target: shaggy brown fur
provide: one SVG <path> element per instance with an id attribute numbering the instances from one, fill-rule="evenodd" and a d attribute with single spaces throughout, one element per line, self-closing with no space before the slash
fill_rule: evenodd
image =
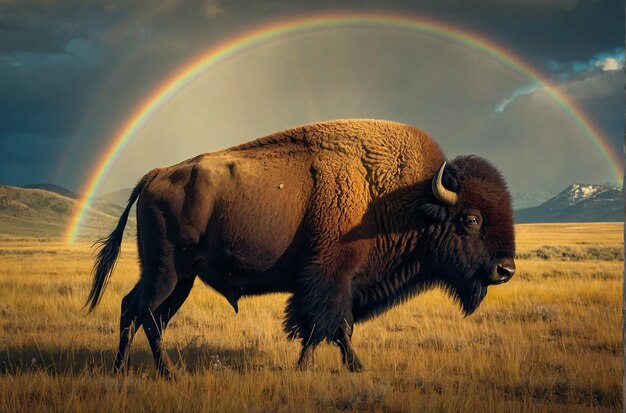
<path id="1" fill-rule="evenodd" d="M 138 198 L 137 219 L 142 279 L 122 301 L 121 338 L 115 368 L 124 369 L 135 330 L 143 324 L 161 374 L 169 375 L 167 354 L 163 350 L 160 334 L 189 293 L 196 275 L 225 296 L 236 311 L 240 296 L 282 291 L 293 293 L 287 306 L 284 326 L 289 336 L 302 338 L 303 347 L 299 367 L 311 365 L 315 346 L 325 338 L 339 344 L 344 362 L 351 371 L 363 368 L 350 343 L 354 321 L 369 318 L 423 289 L 438 284 L 448 289 L 469 315 L 485 296 L 489 276 L 504 259 L 511 261 L 514 254 L 512 214 L 508 192 L 500 174 L 488 162 L 476 157 L 457 158 L 445 170 L 444 185 L 460 195 L 460 202 L 453 206 L 443 205 L 431 192 L 431 180 L 444 159 L 441 150 L 425 133 L 413 127 L 392 122 L 368 120 L 342 120 L 309 125 L 281 132 L 220 152 L 204 154 L 171 167 L 154 170 L 140 180 L 116 229 L 103 243 L 94 271 L 94 284 L 88 300 L 91 310 L 96 306 L 115 262 L 130 205 Z M 480 215 L 480 229 L 466 227 L 463 217 Z"/>

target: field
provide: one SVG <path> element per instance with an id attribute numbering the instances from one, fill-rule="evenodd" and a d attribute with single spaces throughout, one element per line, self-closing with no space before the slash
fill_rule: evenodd
<path id="1" fill-rule="evenodd" d="M 621 308 L 623 260 L 623 225 L 619 223 L 595 224 L 532 224 L 516 226 L 518 248 L 517 273 L 508 284 L 493 287 L 477 313 L 465 319 L 458 307 L 443 292 L 435 290 L 416 297 L 373 320 L 356 326 L 353 342 L 367 369 L 366 373 L 350 374 L 341 366 L 338 348 L 326 343 L 317 350 L 314 370 L 305 372 L 294 370 L 300 344 L 288 341 L 280 329 L 286 294 L 242 299 L 237 316 L 225 299 L 197 281 L 193 292 L 164 335 L 166 346 L 177 366 L 175 381 L 158 379 L 144 333 L 138 334 L 131 351 L 133 370 L 124 379 L 110 373 L 117 343 L 120 300 L 137 280 L 137 262 L 134 242 L 124 242 L 121 257 L 100 307 L 90 316 L 82 309 L 91 281 L 92 252 L 86 243 L 67 245 L 61 242 L 20 239 L 0 240 L 0 412 L 55 411 L 221 411 L 242 412 L 306 411 L 561 412 L 619 412 L 621 404 L 622 362 Z"/>

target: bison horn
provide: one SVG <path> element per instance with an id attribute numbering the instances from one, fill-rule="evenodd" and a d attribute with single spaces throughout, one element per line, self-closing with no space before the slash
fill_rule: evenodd
<path id="1" fill-rule="evenodd" d="M 445 160 L 433 178 L 432 183 L 432 190 L 436 198 L 440 200 L 444 204 L 451 206 L 455 205 L 458 201 L 458 194 L 445 188 L 442 182 L 443 175 L 446 164 Z"/>

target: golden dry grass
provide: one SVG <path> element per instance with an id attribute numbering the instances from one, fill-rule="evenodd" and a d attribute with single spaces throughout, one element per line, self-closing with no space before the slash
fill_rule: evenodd
<path id="1" fill-rule="evenodd" d="M 361 374 L 350 374 L 341 366 L 338 349 L 326 343 L 317 351 L 315 370 L 304 373 L 293 369 L 299 350 L 298 343 L 287 341 L 280 328 L 286 294 L 243 299 L 237 316 L 227 302 L 199 281 L 164 336 L 172 358 L 177 361 L 177 380 L 168 382 L 156 377 L 154 363 L 142 331 L 132 347 L 133 370 L 127 378 L 115 377 L 110 371 L 116 347 L 120 300 L 137 279 L 136 250 L 131 242 L 125 242 L 117 268 L 98 311 L 88 316 L 81 309 L 90 285 L 91 252 L 87 244 L 68 246 L 59 241 L 0 241 L 0 412 L 47 411 L 336 411 L 403 411 L 582 412 L 618 411 L 621 404 L 622 353 L 621 340 L 621 294 L 623 261 L 588 259 L 582 261 L 527 259 L 517 260 L 518 273 L 510 283 L 492 288 L 476 314 L 464 319 L 456 305 L 440 290 L 423 294 L 373 320 L 356 326 L 354 343 L 368 370 Z M 520 254 L 548 245 L 573 248 L 623 248 L 622 224 L 518 225 L 517 230 Z"/>

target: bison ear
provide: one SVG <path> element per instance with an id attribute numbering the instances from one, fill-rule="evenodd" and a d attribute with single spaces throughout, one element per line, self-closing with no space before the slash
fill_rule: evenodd
<path id="1" fill-rule="evenodd" d="M 440 221 L 440 222 L 445 220 L 447 215 L 445 207 L 439 204 L 426 203 L 420 206 L 420 210 L 424 213 L 425 216 L 433 220 Z"/>

